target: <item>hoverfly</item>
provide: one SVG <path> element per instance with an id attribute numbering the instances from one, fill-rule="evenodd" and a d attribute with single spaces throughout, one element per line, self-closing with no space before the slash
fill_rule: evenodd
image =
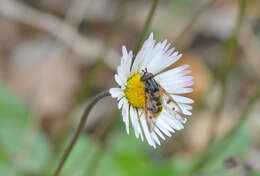
<path id="1" fill-rule="evenodd" d="M 145 111 L 145 116 L 148 128 L 150 132 L 152 132 L 155 125 L 156 119 L 159 117 L 163 110 L 163 108 L 171 115 L 175 118 L 177 118 L 177 112 L 183 119 L 180 120 L 184 120 L 186 119 L 184 114 L 180 107 L 174 100 L 167 91 L 160 86 L 155 80 L 154 78 L 154 74 L 148 72 L 146 67 L 146 69 L 142 71 L 145 73 L 141 76 L 140 81 L 144 82 L 145 101 L 145 105 L 144 109 L 139 116 L 138 120 Z"/>

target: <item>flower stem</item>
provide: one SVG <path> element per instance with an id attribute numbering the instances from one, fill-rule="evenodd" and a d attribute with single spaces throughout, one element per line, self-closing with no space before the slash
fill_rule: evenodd
<path id="1" fill-rule="evenodd" d="M 88 106 L 85 108 L 84 112 L 81 117 L 79 124 L 76 131 L 69 144 L 62 156 L 62 157 L 58 165 L 58 166 L 55 171 L 54 176 L 58 176 L 66 161 L 74 146 L 75 145 L 78 138 L 80 134 L 80 133 L 84 127 L 85 124 L 88 116 L 91 110 L 98 101 L 105 97 L 110 95 L 108 91 L 103 91 L 95 96 Z"/>
<path id="2" fill-rule="evenodd" d="M 136 54 L 141 48 L 142 45 L 147 35 L 147 33 L 151 23 L 153 17 L 156 9 L 158 5 L 158 0 L 153 0 L 153 3 L 148 15 L 147 19 L 145 23 L 142 31 L 134 53 Z"/>

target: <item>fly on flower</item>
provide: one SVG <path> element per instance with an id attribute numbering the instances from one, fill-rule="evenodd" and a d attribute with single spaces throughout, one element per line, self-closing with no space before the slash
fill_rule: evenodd
<path id="1" fill-rule="evenodd" d="M 129 118 L 134 129 L 135 135 L 138 139 L 140 136 L 143 141 L 143 134 L 144 134 L 149 144 L 155 148 L 156 148 L 156 144 L 161 145 L 158 136 L 164 140 L 165 139 L 165 135 L 170 137 L 176 130 L 180 130 L 184 128 L 183 125 L 186 121 L 186 116 L 193 114 L 189 111 L 193 108 L 189 104 L 193 103 L 192 99 L 179 95 L 192 92 L 194 90 L 188 87 L 194 84 L 192 76 L 187 76 L 191 72 L 185 69 L 189 66 L 187 65 L 182 66 L 169 70 L 163 71 L 168 67 L 180 59 L 182 55 L 175 51 L 174 53 L 174 48 L 169 49 L 170 45 L 167 41 L 156 43 L 153 39 L 153 33 L 151 33 L 148 39 L 144 43 L 141 49 L 136 56 L 136 57 L 132 65 L 133 54 L 131 50 L 129 54 L 124 46 L 122 48 L 122 54 L 121 63 L 118 67 L 115 79 L 119 86 L 119 88 L 111 88 L 109 92 L 113 98 L 117 98 L 118 102 L 118 108 L 123 110 L 122 111 L 123 120 L 126 126 L 126 130 L 129 135 Z"/>
<path id="2" fill-rule="evenodd" d="M 183 112 L 179 106 L 169 94 L 153 79 L 154 75 L 153 74 L 148 72 L 147 70 L 143 71 L 144 73 L 140 79 L 143 83 L 144 81 L 145 102 L 144 110 L 141 112 L 138 119 L 142 116 L 143 112 L 145 112 L 145 116 L 147 125 L 150 132 L 152 132 L 156 124 L 156 120 L 160 115 L 164 107 L 168 113 L 174 117 L 178 114 L 178 113 L 182 115 L 183 120 L 186 120 L 185 116 Z"/>

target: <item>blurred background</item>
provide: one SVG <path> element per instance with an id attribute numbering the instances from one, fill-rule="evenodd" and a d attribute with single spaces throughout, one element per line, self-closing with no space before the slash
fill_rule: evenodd
<path id="1" fill-rule="evenodd" d="M 99 92 L 116 86 L 113 76 L 120 61 L 122 44 L 134 51 L 141 36 L 147 36 L 150 31 L 154 32 L 155 39 L 160 41 L 166 39 L 174 45 L 185 56 L 171 67 L 188 64 L 195 78 L 194 93 L 187 95 L 194 99 L 193 114 L 187 123 L 184 130 L 178 132 L 164 142 L 155 150 L 144 141 L 137 140 L 133 134 L 133 129 L 128 136 L 114 99 L 108 97 L 101 100 L 91 112 L 85 128 L 62 171 L 61 175 L 68 176 L 96 175 L 117 176 L 139 175 L 146 176 L 232 175 L 240 176 L 249 175 L 260 175 L 260 104 L 259 98 L 260 58 L 260 0 L 162 0 L 158 2 L 148 31 L 143 35 L 142 32 L 154 0 L 0 0 L 0 175 L 9 176 L 45 176 L 52 175 L 79 122 L 80 116 L 89 99 Z"/>

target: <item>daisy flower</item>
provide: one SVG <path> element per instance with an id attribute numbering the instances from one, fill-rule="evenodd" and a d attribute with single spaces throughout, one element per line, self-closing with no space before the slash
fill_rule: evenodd
<path id="1" fill-rule="evenodd" d="M 118 99 L 118 108 L 123 110 L 122 111 L 123 122 L 125 123 L 127 133 L 129 134 L 129 124 L 132 124 L 136 138 L 140 137 L 143 142 L 144 136 L 149 144 L 155 148 L 157 144 L 160 145 L 159 137 L 165 141 L 165 136 L 171 136 L 176 130 L 180 130 L 184 128 L 183 124 L 186 122 L 186 117 L 193 114 L 189 111 L 193 108 L 189 104 L 193 103 L 192 99 L 179 95 L 192 92 L 194 90 L 188 87 L 194 84 L 192 76 L 187 76 L 191 71 L 186 69 L 189 65 L 185 65 L 165 71 L 165 69 L 180 59 L 182 55 L 175 51 L 166 40 L 157 44 L 153 38 L 153 33 L 151 33 L 148 39 L 144 43 L 141 49 L 138 53 L 133 63 L 132 64 L 133 55 L 132 51 L 128 52 L 125 46 L 122 47 L 122 54 L 121 63 L 117 68 L 117 73 L 115 76 L 115 80 L 119 86 L 118 88 L 111 88 L 109 91 L 112 97 Z M 141 79 L 145 73 L 149 73 L 152 77 L 151 80 L 157 89 L 153 89 L 147 85 L 145 81 Z M 154 107 L 158 112 L 155 116 L 147 117 L 148 113 L 153 115 L 153 108 L 148 109 L 150 104 L 160 106 L 158 107 Z M 154 98 L 155 94 L 151 95 L 149 94 L 149 90 L 153 90 L 158 95 Z M 149 99 L 148 95 L 153 98 Z M 155 99 L 157 103 L 153 103 Z"/>

